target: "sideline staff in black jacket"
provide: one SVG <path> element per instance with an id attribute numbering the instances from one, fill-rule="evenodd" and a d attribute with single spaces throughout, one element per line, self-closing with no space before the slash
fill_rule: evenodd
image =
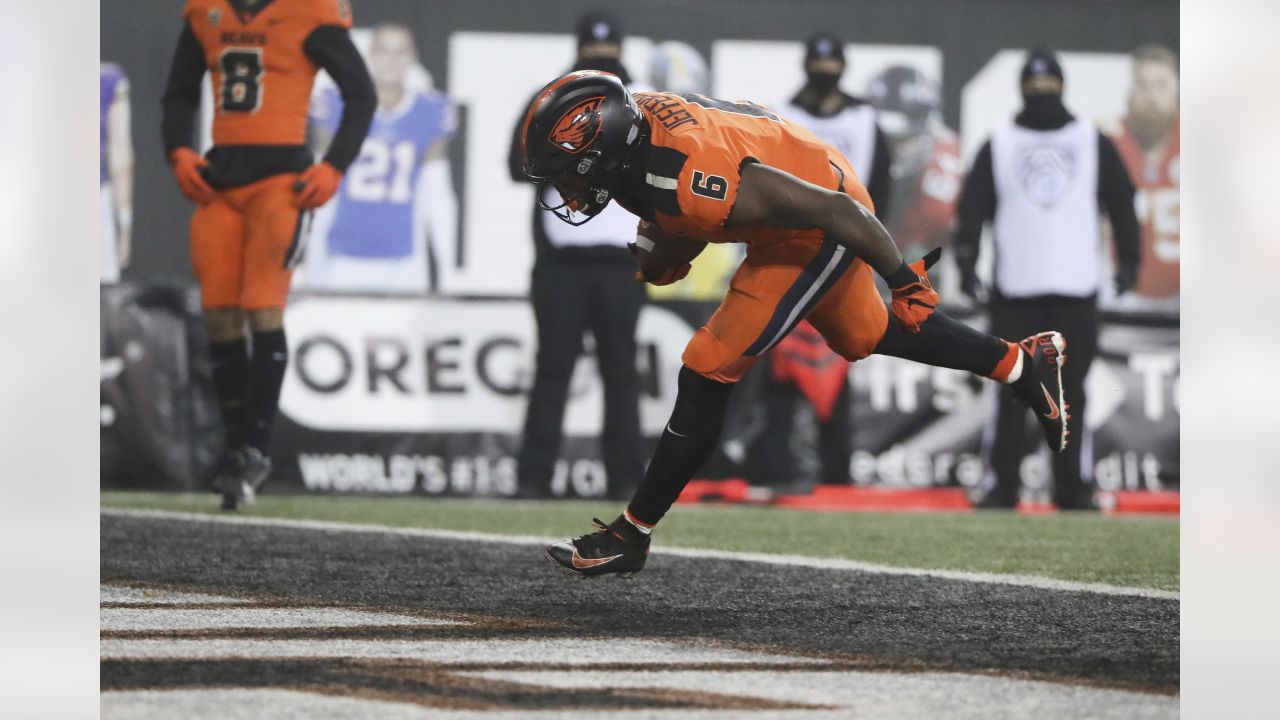
<path id="1" fill-rule="evenodd" d="M 540 209 L 535 198 L 532 220 L 536 251 L 530 294 L 538 330 L 537 368 L 527 410 L 518 465 L 518 496 L 528 498 L 547 498 L 561 445 L 563 420 L 572 372 L 583 349 L 583 332 L 589 329 L 594 340 L 595 354 L 604 388 L 603 450 L 609 497 L 628 498 L 639 483 L 644 468 L 639 421 L 639 380 L 636 365 L 636 327 L 646 295 L 643 285 L 634 279 L 635 266 L 626 245 L 635 239 L 638 219 L 614 203 L 583 227 L 573 227 Z M 616 22 L 604 15 L 587 14 L 577 22 L 578 54 L 573 70 L 602 70 L 618 75 L 627 86 L 632 80 L 621 62 L 622 34 Z M 522 168 L 521 117 L 516 120 L 509 156 L 509 170 L 514 181 L 529 182 Z M 553 206 L 561 204 L 555 189 L 543 188 L 543 199 Z"/>
<path id="2" fill-rule="evenodd" d="M 1115 145 L 1090 122 L 1074 117 L 1062 103 L 1063 75 L 1059 62 L 1050 51 L 1032 51 L 1020 73 L 1024 108 L 1010 124 L 997 129 L 975 158 L 960 198 L 954 247 L 963 293 L 975 300 L 983 293 L 975 271 L 983 223 L 992 221 L 995 253 L 989 302 L 993 335 L 1020 338 L 1045 326 L 1059 329 L 1068 341 L 1069 359 L 1062 371 L 1066 395 L 1075 399 L 1068 425 L 1072 446 L 1053 458 L 1055 504 L 1064 509 L 1092 509 L 1092 442 L 1085 424 L 1084 380 L 1097 350 L 1098 324 L 1096 302 L 1101 276 L 1099 212 L 1106 212 L 1112 224 L 1117 268 L 1114 279 L 1117 295 L 1130 290 L 1136 282 L 1139 258 L 1139 236 L 1134 204 L 1135 189 Z M 995 422 L 984 433 L 983 448 L 989 464 L 982 507 L 1011 507 L 1017 504 L 1021 461 L 1029 447 L 1025 431 L 1025 407 L 1006 391 L 1001 394 Z"/>

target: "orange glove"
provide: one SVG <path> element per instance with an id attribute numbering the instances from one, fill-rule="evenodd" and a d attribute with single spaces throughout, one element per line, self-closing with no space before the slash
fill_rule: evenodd
<path id="1" fill-rule="evenodd" d="M 689 273 L 691 269 L 691 263 L 686 263 L 677 267 L 667 269 L 659 279 L 647 281 L 656 286 L 663 286 L 672 284 L 686 277 Z M 641 272 L 637 272 L 635 276 L 638 282 L 645 282 L 647 277 Z"/>
<path id="2" fill-rule="evenodd" d="M 215 192 L 202 176 L 201 169 L 208 166 L 208 161 L 189 147 L 178 147 L 171 152 L 168 159 L 177 183 L 183 194 L 196 203 L 203 205 L 212 201 L 215 197 Z"/>
<path id="3" fill-rule="evenodd" d="M 941 248 L 936 248 L 919 260 L 907 266 L 917 278 L 892 289 L 892 297 L 891 310 L 908 332 L 916 333 L 920 331 L 920 327 L 934 311 L 939 303 L 939 296 L 930 284 L 926 270 L 937 261 L 941 254 Z"/>
<path id="4" fill-rule="evenodd" d="M 341 172 L 327 162 L 322 162 L 313 165 L 302 172 L 294 186 L 300 207 L 308 210 L 317 208 L 328 202 L 337 191 L 343 176 Z"/>

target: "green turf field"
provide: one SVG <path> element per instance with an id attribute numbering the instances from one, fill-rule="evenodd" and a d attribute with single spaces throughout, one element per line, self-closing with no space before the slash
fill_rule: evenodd
<path id="1" fill-rule="evenodd" d="M 1069 580 L 1171 590 L 1179 588 L 1179 520 L 1166 517 L 1118 517 L 1076 513 L 1030 517 L 1002 511 L 944 514 L 825 513 L 766 507 L 698 505 L 679 505 L 669 514 L 655 534 L 656 544 L 712 549 L 841 558 L 904 567 L 1034 575 Z M 582 534 L 590 529 L 592 515 L 609 521 L 621 510 L 621 504 L 583 501 L 533 502 L 405 497 L 267 496 L 244 511 L 243 515 L 556 537 Z M 180 494 L 104 492 L 100 498 L 103 508 L 132 508 L 217 513 L 218 498 L 210 494 Z"/>

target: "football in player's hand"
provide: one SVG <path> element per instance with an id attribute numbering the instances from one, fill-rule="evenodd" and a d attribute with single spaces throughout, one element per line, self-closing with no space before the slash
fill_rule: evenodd
<path id="1" fill-rule="evenodd" d="M 637 237 L 635 255 L 638 269 L 646 281 L 657 284 L 671 271 L 677 270 L 691 262 L 705 247 L 706 243 L 663 231 L 656 224 L 641 220 L 637 228 Z"/>

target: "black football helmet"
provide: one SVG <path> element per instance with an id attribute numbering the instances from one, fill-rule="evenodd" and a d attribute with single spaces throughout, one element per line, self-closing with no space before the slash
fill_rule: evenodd
<path id="1" fill-rule="evenodd" d="M 868 88 L 869 100 L 876 109 L 881 126 L 887 134 L 896 138 L 926 134 L 930 119 L 940 111 L 941 100 L 937 86 L 917 69 L 909 66 L 897 65 L 888 68 L 870 81 Z"/>
<path id="2" fill-rule="evenodd" d="M 541 207 L 571 225 L 581 225 L 602 211 L 613 196 L 623 173 L 637 153 L 647 129 L 640 110 L 619 78 L 607 72 L 584 70 L 567 74 L 550 83 L 538 93 L 527 110 L 522 129 L 522 145 L 525 175 L 541 186 L 553 184 L 564 200 L 560 205 L 551 206 L 540 200 Z"/>
<path id="3" fill-rule="evenodd" d="M 876 109 L 878 125 L 891 142 L 893 158 L 891 172 L 896 180 L 907 182 L 922 172 L 932 156 L 933 144 L 931 125 L 940 114 L 941 100 L 937 85 L 915 68 L 903 65 L 895 65 L 888 68 L 870 81 L 868 88 L 869 100 Z"/>

